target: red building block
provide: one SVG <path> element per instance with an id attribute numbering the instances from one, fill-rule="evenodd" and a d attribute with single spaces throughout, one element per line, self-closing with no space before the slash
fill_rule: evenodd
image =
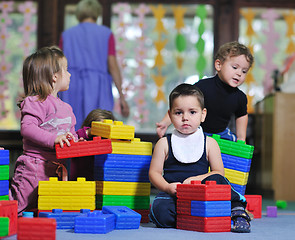
<path id="1" fill-rule="evenodd" d="M 230 232 L 231 230 L 231 217 L 200 217 L 185 215 L 177 215 L 177 229 L 190 230 L 190 231 L 207 232 Z"/>
<path id="2" fill-rule="evenodd" d="M 260 195 L 245 195 L 245 197 L 247 201 L 247 205 L 246 209 L 254 215 L 254 218 L 261 218 L 262 212 L 262 196 Z"/>
<path id="3" fill-rule="evenodd" d="M 191 184 L 178 184 L 177 187 L 177 198 L 182 200 L 187 199 L 185 200 L 207 201 L 219 201 L 230 200 L 231 198 L 231 187 L 230 185 L 226 185 L 216 184 L 216 181 L 206 181 L 206 184 L 201 184 L 201 181 L 192 181 Z"/>
<path id="4" fill-rule="evenodd" d="M 177 214 L 187 215 L 191 215 L 191 200 L 185 200 L 177 199 Z"/>
<path id="5" fill-rule="evenodd" d="M 64 145 L 62 149 L 59 144 L 55 145 L 57 159 L 79 157 L 96 155 L 112 153 L 112 149 L 111 140 L 109 139 L 101 139 L 101 137 L 95 137 L 94 136 L 93 141 L 86 141 L 78 142 L 70 141 L 71 145 L 71 146 Z"/>
<path id="6" fill-rule="evenodd" d="M 11 200 L 13 201 L 0 201 L 0 217 L 8 217 L 9 219 L 9 235 L 13 235 L 17 233 L 17 209 L 18 205 L 16 200 Z"/>
<path id="7" fill-rule="evenodd" d="M 28 218 L 22 217 L 18 219 L 18 232 L 17 239 L 20 240 L 55 240 L 56 238 L 56 220 L 52 218 Z"/>
<path id="8" fill-rule="evenodd" d="M 141 214 L 141 221 L 139 222 L 144 223 L 149 223 L 150 220 L 148 214 L 149 216 L 149 209 L 133 209 L 134 211 L 140 214 Z"/>

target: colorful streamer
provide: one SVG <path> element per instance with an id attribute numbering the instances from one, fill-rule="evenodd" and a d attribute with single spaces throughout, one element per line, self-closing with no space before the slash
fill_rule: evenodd
<path id="1" fill-rule="evenodd" d="M 155 60 L 154 68 L 158 68 L 158 75 L 153 75 L 151 76 L 156 84 L 157 88 L 157 95 L 154 100 L 158 103 L 162 101 L 166 103 L 167 101 L 165 97 L 165 95 L 162 89 L 165 81 L 166 77 L 162 76 L 162 69 L 165 64 L 163 57 L 161 53 L 162 51 L 165 47 L 168 41 L 167 39 L 163 40 L 162 41 L 162 36 L 163 34 L 167 34 L 167 31 L 164 26 L 162 20 L 165 15 L 166 11 L 163 7 L 163 5 L 159 5 L 156 7 L 152 6 L 150 7 L 156 20 L 156 25 L 154 31 L 158 32 L 158 40 L 154 42 L 154 43 L 157 53 Z"/>
<path id="2" fill-rule="evenodd" d="M 204 20 L 205 20 L 207 15 L 207 11 L 205 5 L 199 5 L 196 10 L 196 16 L 200 18 L 200 23 L 198 28 L 199 38 L 195 46 L 199 55 L 196 64 L 196 69 L 199 75 L 199 79 L 202 79 L 204 75 L 204 71 L 206 67 L 206 60 L 204 55 L 205 47 L 205 42 L 202 36 L 204 34 L 205 30 L 205 25 Z"/>
<path id="3" fill-rule="evenodd" d="M 284 14 L 284 18 L 286 22 L 287 26 L 287 30 L 286 37 L 288 38 L 289 42 L 287 47 L 285 51 L 286 53 L 290 55 L 294 53 L 295 51 L 295 46 L 293 40 L 294 34 L 293 27 L 295 19 L 295 17 L 293 13 L 290 9 L 289 14 Z"/>

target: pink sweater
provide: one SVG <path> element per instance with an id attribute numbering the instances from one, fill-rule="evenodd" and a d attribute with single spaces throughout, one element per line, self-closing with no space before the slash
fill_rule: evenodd
<path id="1" fill-rule="evenodd" d="M 78 137 L 75 131 L 76 118 L 73 113 L 72 108 L 70 105 L 51 95 L 49 95 L 46 100 L 42 102 L 35 96 L 30 96 L 24 99 L 21 105 L 21 134 L 23 137 L 23 148 L 24 154 L 46 160 L 56 161 L 54 142 L 57 136 L 70 131 L 77 139 Z"/>

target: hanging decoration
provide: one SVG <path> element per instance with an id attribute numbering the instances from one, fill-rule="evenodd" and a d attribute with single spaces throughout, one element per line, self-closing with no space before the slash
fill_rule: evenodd
<path id="1" fill-rule="evenodd" d="M 152 6 L 150 7 L 156 20 L 156 25 L 154 31 L 158 32 L 158 39 L 154 43 L 157 53 L 155 60 L 154 68 L 157 68 L 158 72 L 158 75 L 153 75 L 151 76 L 153 79 L 157 87 L 157 95 L 155 99 L 154 100 L 158 103 L 162 101 L 166 103 L 167 102 L 165 96 L 165 95 L 162 89 L 166 78 L 162 75 L 162 69 L 165 64 L 163 57 L 161 54 L 162 51 L 165 47 L 168 41 L 167 39 L 163 40 L 162 41 L 162 36 L 163 34 L 167 34 L 167 31 L 164 26 L 162 20 L 166 12 L 166 11 L 163 7 L 163 5 L 159 5 L 156 7 Z"/>
<path id="2" fill-rule="evenodd" d="M 23 14 L 24 18 L 23 25 L 19 27 L 18 31 L 22 33 L 23 34 L 22 41 L 20 45 L 20 47 L 23 51 L 24 55 L 24 57 L 28 56 L 32 50 L 36 45 L 35 41 L 30 40 L 30 35 L 31 37 L 32 33 L 36 31 L 36 26 L 32 21 L 32 17 L 36 14 L 37 10 L 33 2 L 32 1 L 28 1 L 21 4 L 20 4 L 18 8 L 19 12 Z M 23 86 L 22 75 L 20 71 L 19 89 L 23 89 Z M 20 95 L 21 95 L 23 91 L 19 91 L 17 96 L 14 102 L 18 102 L 18 99 Z M 20 119 L 20 112 L 18 109 L 15 113 L 17 119 Z"/>
<path id="3" fill-rule="evenodd" d="M 139 77 L 139 86 L 136 86 L 135 89 L 137 93 L 137 97 L 135 99 L 136 106 L 137 108 L 137 112 L 135 115 L 135 120 L 136 120 L 141 123 L 147 122 L 148 120 L 149 111 L 146 107 L 147 104 L 145 100 L 145 94 L 146 86 L 145 81 L 146 77 L 145 70 L 147 66 L 146 65 L 144 61 L 147 57 L 145 49 L 145 42 L 146 38 L 144 34 L 146 27 L 145 19 L 145 15 L 150 12 L 150 11 L 149 7 L 144 4 L 140 4 L 137 9 L 133 10 L 138 17 L 137 24 L 136 24 L 140 30 L 141 33 L 138 37 L 137 43 L 138 43 L 135 49 L 135 59 L 138 65 L 135 74 L 138 79 Z"/>
<path id="4" fill-rule="evenodd" d="M 177 51 L 176 58 L 176 64 L 179 71 L 180 79 L 182 78 L 182 74 L 181 70 L 183 65 L 184 58 L 183 53 L 186 49 L 186 41 L 185 36 L 181 33 L 181 29 L 185 27 L 184 20 L 184 15 L 186 11 L 186 8 L 181 7 L 183 6 L 178 5 L 177 7 L 173 6 L 172 7 L 173 12 L 175 21 L 175 29 L 177 30 L 177 34 L 175 39 L 175 43 Z"/>
<path id="5" fill-rule="evenodd" d="M 205 42 L 202 36 L 204 34 L 205 30 L 205 25 L 204 20 L 205 20 L 207 15 L 207 11 L 205 5 L 199 5 L 196 10 L 196 16 L 199 17 L 200 21 L 200 23 L 198 29 L 199 38 L 195 46 L 199 55 L 196 64 L 196 69 L 199 75 L 199 79 L 202 79 L 204 75 L 204 71 L 206 67 L 206 60 L 204 55 L 205 47 Z"/>
<path id="6" fill-rule="evenodd" d="M 130 4 L 126 3 L 119 3 L 114 6 L 113 11 L 114 13 L 118 15 L 118 25 L 116 29 L 115 36 L 116 38 L 117 56 L 118 63 L 122 74 L 123 79 L 124 77 L 124 70 L 126 66 L 125 60 L 127 55 L 126 50 L 126 45 L 128 41 L 126 37 L 127 27 L 128 29 L 129 24 L 124 20 L 125 15 L 131 15 L 131 8 Z M 114 107 L 114 111 L 116 112 L 120 112 L 120 105 L 119 101 L 116 101 Z M 126 95 L 127 88 L 131 88 L 131 87 L 128 83 L 128 86 L 122 86 L 123 93 Z M 124 83 L 128 82 L 127 80 L 123 80 Z"/>
<path id="7" fill-rule="evenodd" d="M 275 32 L 274 23 L 275 21 L 279 16 L 275 11 L 274 9 L 269 9 L 260 16 L 267 21 L 268 25 L 268 29 L 264 30 L 263 31 L 266 37 L 266 43 L 262 44 L 263 49 L 265 49 L 266 60 L 265 64 L 261 66 L 266 72 L 263 83 L 264 89 L 264 94 L 266 95 L 272 92 L 273 88 L 273 81 L 272 77 L 273 71 L 278 68 L 277 67 L 273 62 L 273 57 L 278 51 L 277 46 L 276 48 L 275 44 L 279 37 L 279 33 Z"/>
<path id="8" fill-rule="evenodd" d="M 246 35 L 249 41 L 248 46 L 253 56 L 254 53 L 253 38 L 256 37 L 256 34 L 252 26 L 253 26 L 253 21 L 255 17 L 255 14 L 253 10 L 252 9 L 248 9 L 248 10 L 249 11 L 241 10 L 241 14 L 245 19 L 247 23 L 247 26 Z M 250 94 L 251 84 L 256 84 L 256 80 L 254 79 L 253 70 L 254 66 L 252 66 L 250 70 L 248 72 L 246 78 L 245 83 L 247 86 L 247 90 L 246 92 L 248 100 L 248 112 L 250 113 L 254 113 L 254 109 L 253 104 L 254 97 L 253 93 L 252 95 Z"/>
<path id="9" fill-rule="evenodd" d="M 8 28 L 12 23 L 12 21 L 10 17 L 9 18 L 9 13 L 13 11 L 13 2 L 4 1 L 0 3 L 1 16 L 0 14 L 0 77 L 1 75 L 0 82 L 0 120 L 1 120 L 7 117 L 8 111 L 8 110 L 5 105 L 5 102 L 8 98 L 8 81 L 7 76 L 10 72 L 12 67 L 12 64 L 8 62 L 7 58 L 10 54 L 10 52 L 7 47 L 7 42 L 10 36 L 8 32 Z"/>
<path id="10" fill-rule="evenodd" d="M 284 14 L 284 18 L 286 22 L 287 26 L 287 30 L 286 37 L 288 38 L 289 42 L 287 47 L 285 51 L 289 56 L 295 52 L 295 46 L 293 40 L 294 34 L 293 27 L 295 19 L 295 17 L 293 13 L 290 9 L 289 14 Z"/>

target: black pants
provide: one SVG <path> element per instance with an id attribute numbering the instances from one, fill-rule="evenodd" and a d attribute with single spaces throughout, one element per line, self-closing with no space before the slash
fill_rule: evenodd
<path id="1" fill-rule="evenodd" d="M 155 223 L 157 227 L 166 228 L 176 228 L 176 204 L 177 200 L 176 196 L 171 196 L 164 192 L 160 192 L 155 198 L 151 207 L 150 213 L 149 218 L 150 216 L 151 221 Z M 232 188 L 231 189 L 231 207 L 232 209 L 236 207 L 241 207 L 245 210 L 247 202 L 244 196 L 243 196 Z M 218 174 L 215 174 L 205 178 L 202 182 L 203 185 L 207 181 L 216 181 L 217 184 L 226 184 L 226 185 L 230 184 L 228 180 L 224 177 Z"/>

